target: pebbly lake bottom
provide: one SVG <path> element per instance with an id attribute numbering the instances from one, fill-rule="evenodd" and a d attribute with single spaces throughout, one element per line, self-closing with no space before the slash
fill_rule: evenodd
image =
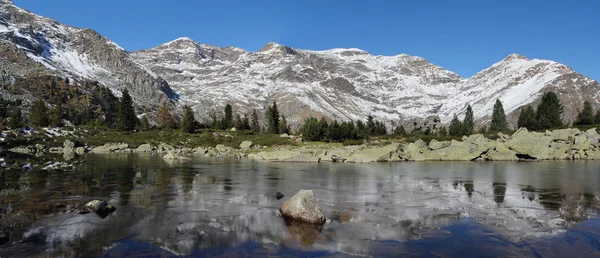
<path id="1" fill-rule="evenodd" d="M 113 155 L 87 155 L 71 168 L 59 169 L 3 170 L 0 179 L 1 207 L 9 207 L 13 213 L 39 213 L 39 208 L 102 199 L 117 207 L 117 211 L 103 219 L 92 213 L 57 212 L 39 216 L 9 243 L 0 246 L 0 257 L 60 256 L 133 257 L 170 257 L 179 256 L 202 257 L 292 256 L 333 257 L 356 256 L 389 257 L 504 257 L 508 256 L 549 257 L 600 257 L 600 162 L 587 161 L 507 162 L 416 162 L 359 164 L 321 163 L 315 164 L 293 163 L 268 163 L 248 160 L 201 158 L 184 161 L 167 162 L 158 156 L 130 154 Z M 319 228 L 283 220 L 278 211 L 280 205 L 300 189 L 312 189 L 327 218 L 327 223 Z M 278 201 L 275 192 L 281 192 L 286 196 Z"/>

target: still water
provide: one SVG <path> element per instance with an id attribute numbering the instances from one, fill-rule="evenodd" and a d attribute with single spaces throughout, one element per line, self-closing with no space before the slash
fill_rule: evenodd
<path id="1" fill-rule="evenodd" d="M 354 164 L 325 163 L 317 164 L 289 163 L 269 163 L 246 160 L 201 158 L 180 162 L 166 162 L 156 155 L 89 155 L 69 169 L 43 170 L 39 169 L 3 171 L 0 183 L 3 193 L 2 205 L 15 211 L 36 213 L 42 207 L 103 199 L 117 207 L 117 211 L 103 219 L 93 213 L 81 214 L 61 212 L 40 216 L 23 231 L 23 236 L 17 241 L 0 247 L 0 257 L 55 256 L 143 257 L 204 256 L 244 257 L 285 256 L 458 257 L 504 257 L 508 256 L 551 257 L 600 257 L 600 162 L 446 162 Z M 327 218 L 327 223 L 321 227 L 287 224 L 278 213 L 280 205 L 300 189 L 312 189 Z M 282 192 L 286 197 L 280 200 L 275 199 L 275 192 Z M 18 190 L 18 196 L 10 195 L 11 189 Z"/>

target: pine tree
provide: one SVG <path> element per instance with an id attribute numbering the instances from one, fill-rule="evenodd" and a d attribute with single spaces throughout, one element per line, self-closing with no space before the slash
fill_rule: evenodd
<path id="1" fill-rule="evenodd" d="M 278 134 L 279 132 L 279 121 L 280 117 L 276 102 L 273 102 L 273 105 L 268 107 L 267 110 L 266 114 L 267 124 L 267 131 L 270 133 L 274 134 Z"/>
<path id="2" fill-rule="evenodd" d="M 39 100 L 34 103 L 34 105 L 32 108 L 30 117 L 30 121 L 33 126 L 40 127 L 48 126 L 48 114 L 47 109 L 43 101 Z"/>
<path id="3" fill-rule="evenodd" d="M 596 111 L 595 119 L 595 123 L 597 124 L 600 124 L 600 109 Z"/>
<path id="4" fill-rule="evenodd" d="M 448 131 L 446 127 L 445 126 L 441 126 L 439 130 L 438 131 L 438 135 L 441 136 L 446 136 L 448 135 Z"/>
<path id="5" fill-rule="evenodd" d="M 323 139 L 322 136 L 323 134 L 321 126 L 319 122 L 316 118 L 311 117 L 306 119 L 304 123 L 300 128 L 299 130 L 302 135 L 304 141 L 320 141 Z"/>
<path id="6" fill-rule="evenodd" d="M 191 107 L 187 105 L 186 104 L 183 108 L 184 113 L 183 116 L 180 128 L 181 128 L 182 131 L 189 133 L 194 133 L 197 128 L 197 123 L 194 116 L 194 113 Z"/>
<path id="7" fill-rule="evenodd" d="M 147 117 L 145 116 L 143 116 L 140 122 L 140 128 L 138 128 L 142 131 L 147 131 L 151 129 L 151 126 L 149 121 Z"/>
<path id="8" fill-rule="evenodd" d="M 322 140 L 326 138 L 327 137 L 327 133 L 329 129 L 329 125 L 325 118 L 326 117 L 321 117 L 321 118 L 318 122 L 319 128 L 320 126 L 319 133 L 319 138 Z"/>
<path id="9" fill-rule="evenodd" d="M 159 126 L 163 128 L 173 128 L 174 124 L 173 118 L 170 110 L 168 101 L 165 98 L 162 103 L 158 110 L 157 118 Z"/>
<path id="10" fill-rule="evenodd" d="M 9 118 L 7 125 L 9 127 L 12 129 L 15 129 L 23 126 L 23 120 L 22 113 L 20 108 L 16 108 L 10 113 Z"/>
<path id="11" fill-rule="evenodd" d="M 51 112 L 50 119 L 50 126 L 55 127 L 62 127 L 63 125 L 63 113 L 62 104 L 59 103 L 59 104 L 54 107 Z"/>
<path id="12" fill-rule="evenodd" d="M 375 134 L 375 124 L 374 115 L 373 117 L 370 113 L 367 118 L 367 121 L 366 126 L 368 131 L 368 135 L 370 136 L 374 136 Z"/>
<path id="13" fill-rule="evenodd" d="M 505 131 L 508 129 L 508 125 L 504 109 L 501 101 L 498 99 L 495 104 L 493 108 L 492 119 L 490 127 L 490 131 L 498 132 Z"/>
<path id="14" fill-rule="evenodd" d="M 340 124 L 336 121 L 338 120 L 334 120 L 329 127 L 327 131 L 327 139 L 329 139 L 329 141 L 338 142 L 340 141 L 341 137 L 341 129 Z"/>
<path id="15" fill-rule="evenodd" d="M 366 126 L 364 122 L 360 120 L 359 119 L 356 123 L 356 130 L 357 138 L 360 139 L 367 139 L 369 135 L 367 126 Z"/>
<path id="16" fill-rule="evenodd" d="M 522 109 L 517 122 L 518 127 L 520 128 L 524 127 L 530 130 L 537 130 L 538 128 L 535 111 L 531 105 L 528 105 L 528 106 Z"/>
<path id="17" fill-rule="evenodd" d="M 229 103 L 225 106 L 224 113 L 224 118 L 222 127 L 225 127 L 222 129 L 229 129 L 234 126 L 233 114 L 232 107 Z"/>
<path id="18" fill-rule="evenodd" d="M 456 113 L 450 123 L 448 131 L 451 136 L 462 136 L 463 134 L 463 127 L 462 123 L 458 118 Z"/>
<path id="19" fill-rule="evenodd" d="M 486 131 L 488 131 L 486 126 L 482 126 L 479 130 L 479 132 L 477 133 L 484 134 L 488 132 Z"/>
<path id="20" fill-rule="evenodd" d="M 250 130 L 251 128 L 249 119 L 247 115 L 244 115 L 243 119 L 242 120 L 242 130 Z"/>
<path id="21" fill-rule="evenodd" d="M 406 131 L 403 125 L 399 125 L 401 126 L 396 127 L 393 132 L 395 134 L 393 135 L 400 136 L 404 136 L 406 135 Z"/>
<path id="22" fill-rule="evenodd" d="M 543 96 L 541 101 L 537 108 L 536 114 L 537 126 L 536 130 L 543 129 L 551 129 L 561 127 L 563 123 L 561 116 L 563 112 L 563 107 L 559 100 L 558 96 L 553 92 L 546 92 Z"/>
<path id="23" fill-rule="evenodd" d="M 583 108 L 583 110 L 578 114 L 575 122 L 574 125 L 591 125 L 595 124 L 596 119 L 594 115 L 594 110 L 590 102 L 588 101 L 584 101 Z"/>
<path id="24" fill-rule="evenodd" d="M 126 131 L 130 131 L 134 129 L 137 123 L 137 117 L 136 117 L 132 99 L 127 89 L 123 90 L 121 99 L 119 103 L 117 116 L 118 120 L 117 127 L 118 130 Z"/>
<path id="25" fill-rule="evenodd" d="M 256 132 L 260 132 L 261 130 L 261 128 L 258 115 L 256 109 L 254 109 L 252 115 L 252 122 L 251 129 L 255 131 Z"/>
<path id="26" fill-rule="evenodd" d="M 468 105 L 467 108 L 464 119 L 462 123 L 463 128 L 462 130 L 462 134 L 465 135 L 469 135 L 474 134 L 475 130 L 474 118 L 473 111 L 471 105 Z"/>
<path id="27" fill-rule="evenodd" d="M 286 117 L 282 115 L 280 120 L 279 123 L 279 133 L 284 134 L 290 134 L 290 128 L 288 127 Z"/>

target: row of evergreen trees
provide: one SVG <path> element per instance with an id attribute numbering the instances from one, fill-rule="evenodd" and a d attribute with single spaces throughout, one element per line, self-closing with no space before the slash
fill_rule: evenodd
<path id="1" fill-rule="evenodd" d="M 242 117 L 239 113 L 234 116 L 232 107 L 229 103 L 225 107 L 223 115 L 220 119 L 216 113 L 212 113 L 212 120 L 211 127 L 215 129 L 220 129 L 224 130 L 226 129 L 235 128 L 238 130 L 252 130 L 258 132 L 266 131 L 267 133 L 278 134 L 291 133 L 291 130 L 287 123 L 286 117 L 284 115 L 280 115 L 276 102 L 273 102 L 273 104 L 268 106 L 265 113 L 266 127 L 264 128 L 260 125 L 259 116 L 257 111 L 255 108 L 251 115 L 245 115 Z"/>
<path id="2" fill-rule="evenodd" d="M 378 136 L 388 134 L 384 122 L 376 121 L 373 116 L 369 115 L 366 123 L 360 120 L 356 121 L 342 122 L 341 123 L 336 120 L 330 123 L 327 122 L 323 116 L 320 120 L 313 117 L 307 118 L 304 123 L 300 128 L 299 131 L 302 135 L 304 140 L 309 141 L 321 141 L 340 142 L 348 140 L 354 140 L 365 139 L 371 136 Z"/>
<path id="3" fill-rule="evenodd" d="M 559 128 L 563 126 L 563 122 L 561 116 L 563 112 L 563 106 L 555 92 L 545 92 L 541 101 L 538 105 L 535 111 L 530 104 L 521 110 L 517 124 L 519 128 L 524 127 L 531 130 L 541 130 Z"/>

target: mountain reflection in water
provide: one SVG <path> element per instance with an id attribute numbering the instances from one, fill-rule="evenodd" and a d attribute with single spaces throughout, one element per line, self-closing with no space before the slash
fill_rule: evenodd
<path id="1" fill-rule="evenodd" d="M 495 162 L 485 163 L 463 162 L 386 163 L 370 164 L 312 164 L 266 163 L 247 160 L 221 159 L 198 159 L 182 162 L 166 162 L 156 155 L 90 155 L 74 169 L 60 170 L 5 170 L 0 175 L 2 207 L 11 207 L 16 213 L 35 214 L 40 218 L 24 230 L 17 241 L 0 247 L 0 257 L 15 257 L 41 254 L 72 256 L 172 256 L 179 255 L 202 256 L 259 256 L 272 255 L 295 256 L 363 255 L 376 256 L 448 256 L 455 257 L 538 256 L 547 257 L 573 255 L 580 257 L 600 255 L 600 223 L 597 215 L 600 210 L 600 175 L 597 162 Z M 317 227 L 286 221 L 279 215 L 278 207 L 300 189 L 313 189 L 328 219 L 325 225 Z M 61 213 L 43 217 L 46 207 L 54 205 L 59 201 L 67 204 L 93 198 L 103 199 L 118 207 L 117 211 L 104 219 L 92 214 Z M 280 200 L 275 198 L 275 192 L 282 192 L 286 197 Z"/>

